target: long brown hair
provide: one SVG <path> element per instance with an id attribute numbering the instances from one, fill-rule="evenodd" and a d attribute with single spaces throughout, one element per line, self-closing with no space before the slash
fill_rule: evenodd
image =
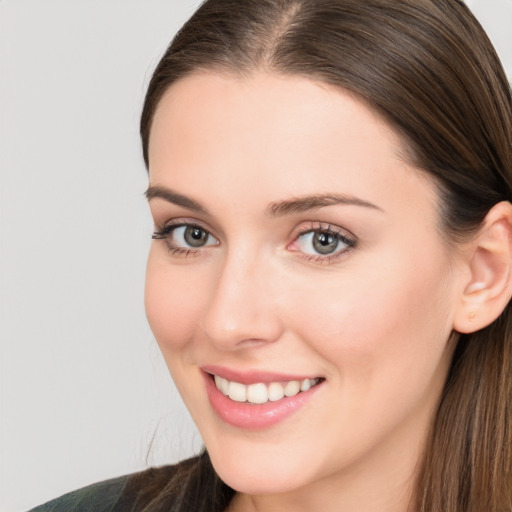
<path id="1" fill-rule="evenodd" d="M 171 84 L 191 73 L 201 70 L 240 74 L 263 70 L 282 75 L 297 75 L 324 82 L 353 92 L 389 122 L 403 138 L 410 162 L 436 179 L 440 200 L 440 223 L 448 241 L 457 241 L 475 232 L 491 207 L 502 200 L 512 200 L 512 100 L 510 87 L 495 51 L 484 31 L 463 2 L 453 0 L 207 0 L 175 37 L 159 63 L 150 82 L 141 118 L 141 134 L 144 157 L 147 167 L 152 118 L 162 96 Z M 497 321 L 479 332 L 461 336 L 419 470 L 412 508 L 420 512 L 512 512 L 512 339 L 510 303 Z M 217 480 L 206 492 L 233 492 Z"/>

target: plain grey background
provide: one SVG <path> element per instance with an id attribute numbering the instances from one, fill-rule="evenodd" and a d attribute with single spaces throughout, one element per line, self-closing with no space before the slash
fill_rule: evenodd
<path id="1" fill-rule="evenodd" d="M 139 148 L 138 119 L 144 93 L 151 71 L 174 33 L 199 4 L 196 0 L 0 0 L 0 512 L 19 512 L 69 490 L 102 479 L 177 460 L 196 451 L 201 443 L 165 369 L 145 318 L 143 304 L 144 268 L 152 227 L 143 195 L 147 180 Z M 512 0 L 475 0 L 468 2 L 489 31 L 512 77 Z"/>

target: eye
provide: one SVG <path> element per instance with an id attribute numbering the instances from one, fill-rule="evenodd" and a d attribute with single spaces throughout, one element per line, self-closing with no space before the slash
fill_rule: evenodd
<path id="1" fill-rule="evenodd" d="M 172 231 L 172 239 L 173 243 L 181 247 L 200 248 L 209 245 L 215 245 L 216 241 L 212 235 L 207 231 L 200 227 L 191 225 L 176 226 Z"/>
<path id="2" fill-rule="evenodd" d="M 154 231 L 152 239 L 164 239 L 172 252 L 183 252 L 190 253 L 208 246 L 218 245 L 218 240 L 209 233 L 210 232 L 198 225 L 192 224 L 169 224 L 160 230 Z"/>
<path id="3" fill-rule="evenodd" d="M 356 246 L 356 241 L 350 238 L 337 229 L 330 226 L 321 226 L 313 229 L 303 230 L 296 238 L 289 248 L 291 251 L 299 251 L 303 253 L 307 256 L 313 258 L 318 261 L 328 260 Z"/>
<path id="4" fill-rule="evenodd" d="M 327 232 L 317 231 L 313 231 L 300 236 L 298 240 L 298 245 L 302 251 L 308 254 L 313 254 L 328 255 L 336 252 L 340 243 L 339 238 Z"/>

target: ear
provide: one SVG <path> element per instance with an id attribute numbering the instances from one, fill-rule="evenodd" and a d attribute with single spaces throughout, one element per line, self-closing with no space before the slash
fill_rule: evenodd
<path id="1" fill-rule="evenodd" d="M 468 265 L 469 271 L 469 278 L 465 281 L 460 303 L 455 313 L 453 329 L 461 333 L 471 333 L 490 325 L 502 312 L 512 297 L 512 204 L 504 201 L 497 204 L 489 211 L 485 218 L 481 228 L 470 244 Z"/>

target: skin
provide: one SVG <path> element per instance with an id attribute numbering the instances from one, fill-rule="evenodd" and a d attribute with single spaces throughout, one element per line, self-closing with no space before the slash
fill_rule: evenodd
<path id="1" fill-rule="evenodd" d="M 447 374 L 456 338 L 453 334 L 454 317 L 468 276 L 465 260 L 443 240 L 439 226 L 436 188 L 433 181 L 404 160 L 402 142 L 389 126 L 359 100 L 342 90 L 298 77 L 282 77 L 260 72 L 247 77 L 202 73 L 184 78 L 169 89 L 156 110 L 149 147 L 150 186 L 168 188 L 203 205 L 205 213 L 156 197 L 149 200 L 156 231 L 172 222 L 197 224 L 211 234 L 204 248 L 189 249 L 179 231 L 152 242 L 147 269 L 146 302 L 147 317 L 175 382 L 201 434 L 220 477 L 239 492 L 229 510 L 398 512 L 408 510 L 415 468 Z M 256 370 L 324 377 L 321 389 L 296 413 L 271 428 L 253 431 L 227 425 L 216 414 L 208 401 L 201 366 L 220 365 L 241 371 Z M 269 205 L 308 195 L 339 193 L 373 205 L 337 204 L 270 217 Z M 300 231 L 324 229 L 328 225 L 355 242 L 354 247 L 339 245 L 335 256 L 319 257 Z"/>

